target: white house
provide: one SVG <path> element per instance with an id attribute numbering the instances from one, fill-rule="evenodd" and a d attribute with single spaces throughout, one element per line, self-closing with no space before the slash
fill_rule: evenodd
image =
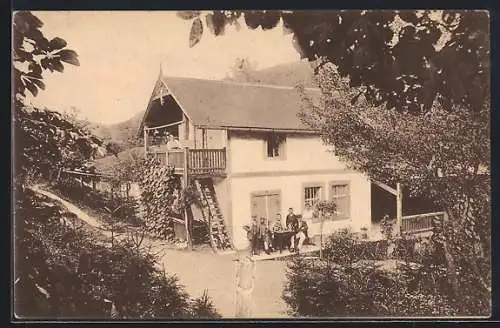
<path id="1" fill-rule="evenodd" d="M 156 83 L 139 131 L 144 137 L 146 153 L 152 154 L 166 164 L 175 166 L 176 173 L 183 177 L 184 184 L 196 184 L 206 205 L 199 213 L 193 212 L 194 218 L 201 217 L 209 223 L 213 245 L 217 246 L 214 239 L 224 234 L 235 248 L 243 249 L 249 246 L 243 226 L 249 224 L 253 216 L 274 221 L 278 212 L 285 218 L 288 208 L 293 208 L 298 215 L 304 210 L 306 201 L 314 203 L 322 199 L 335 200 L 338 214 L 324 224 L 324 231 L 328 233 L 341 227 L 350 226 L 355 230 L 371 225 L 371 183 L 366 176 L 350 170 L 324 145 L 316 132 L 303 125 L 297 115 L 302 107 L 302 101 L 297 90 L 292 87 L 160 76 Z M 168 132 L 177 137 L 183 147 L 179 150 L 167 150 L 164 145 L 164 135 Z M 310 222 L 310 235 L 318 234 L 319 222 Z M 319 89 L 304 90 L 314 97 L 319 95 Z"/>

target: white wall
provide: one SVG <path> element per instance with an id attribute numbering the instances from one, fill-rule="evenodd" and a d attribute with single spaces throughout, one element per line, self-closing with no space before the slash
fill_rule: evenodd
<path id="1" fill-rule="evenodd" d="M 281 212 L 284 220 L 288 208 L 293 206 L 296 214 L 300 214 L 302 210 L 303 184 L 311 182 L 324 182 L 326 190 L 324 195 L 327 200 L 330 197 L 328 184 L 333 181 L 344 181 L 348 180 L 350 183 L 350 193 L 351 197 L 350 206 L 351 219 L 347 220 L 332 222 L 326 222 L 324 226 L 325 233 L 331 232 L 342 227 L 351 226 L 355 231 L 364 226 L 368 227 L 371 223 L 370 188 L 370 181 L 362 175 L 355 173 L 333 173 L 331 174 L 320 174 L 269 176 L 260 177 L 256 176 L 244 177 L 235 177 L 231 178 L 230 188 L 232 200 L 232 222 L 233 230 L 232 232 L 234 244 L 237 249 L 243 249 L 248 247 L 248 241 L 243 226 L 250 223 L 251 209 L 250 205 L 251 199 L 251 193 L 269 190 L 281 190 Z M 313 225 L 310 229 L 311 236 L 317 228 Z"/>
<path id="2" fill-rule="evenodd" d="M 289 135 L 286 139 L 284 160 L 278 159 L 267 158 L 265 151 L 265 140 L 263 135 L 254 134 L 246 136 L 240 133 L 229 132 L 229 144 L 231 160 L 231 165 L 230 169 L 231 173 L 250 172 L 300 170 L 315 170 L 342 169 L 346 166 L 336 158 L 321 141 L 319 137 L 307 135 Z"/>

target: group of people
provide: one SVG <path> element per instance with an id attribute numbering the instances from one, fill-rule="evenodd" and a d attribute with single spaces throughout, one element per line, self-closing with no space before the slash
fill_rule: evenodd
<path id="1" fill-rule="evenodd" d="M 252 222 L 250 227 L 248 230 L 248 237 L 251 243 L 251 249 L 252 255 L 258 255 L 262 249 L 267 254 L 277 250 L 282 250 L 283 248 L 287 248 L 292 252 L 298 252 L 304 243 L 308 238 L 308 224 L 302 219 L 302 215 L 295 215 L 293 208 L 289 208 L 284 225 L 282 223 L 281 218 L 281 214 L 278 213 L 276 219 L 272 224 L 265 218 L 260 218 L 260 222 L 257 221 L 257 217 L 252 217 Z"/>

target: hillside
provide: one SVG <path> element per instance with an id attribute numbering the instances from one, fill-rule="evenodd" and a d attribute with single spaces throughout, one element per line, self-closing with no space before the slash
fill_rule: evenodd
<path id="1" fill-rule="evenodd" d="M 239 76 L 236 78 L 228 78 L 224 80 L 239 82 L 248 82 L 242 79 L 250 78 L 251 83 L 257 83 L 290 86 L 294 86 L 300 83 L 307 87 L 314 87 L 316 86 L 313 80 L 313 73 L 310 64 L 306 61 L 301 61 L 282 64 L 265 69 L 248 72 L 246 78 Z M 123 145 L 125 149 L 140 146 L 141 142 L 135 138 L 144 112 L 140 112 L 127 120 L 116 124 L 106 125 L 94 125 L 94 133 L 102 138 L 109 139 Z"/>

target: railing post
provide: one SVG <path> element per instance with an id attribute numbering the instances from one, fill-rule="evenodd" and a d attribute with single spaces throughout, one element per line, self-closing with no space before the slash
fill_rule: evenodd
<path id="1" fill-rule="evenodd" d="M 402 187 L 400 183 L 397 183 L 396 188 L 396 200 L 397 204 L 396 219 L 395 231 L 396 235 L 400 235 L 401 234 L 402 220 L 403 213 L 402 208 Z"/>
<path id="2" fill-rule="evenodd" d="M 189 149 L 188 147 L 184 147 L 184 151 L 183 155 L 184 159 L 183 168 L 183 182 L 184 196 L 186 191 L 189 186 L 189 177 L 188 172 L 189 166 L 188 162 L 189 156 Z M 191 234 L 190 228 L 189 219 L 187 208 L 188 203 L 187 205 L 184 198 L 184 218 L 186 233 L 186 241 L 189 249 L 192 249 Z"/>
<path id="3" fill-rule="evenodd" d="M 222 165 L 224 168 L 224 170 L 227 166 L 226 161 L 226 147 L 223 147 L 222 152 L 223 150 L 222 157 L 223 161 Z"/>

